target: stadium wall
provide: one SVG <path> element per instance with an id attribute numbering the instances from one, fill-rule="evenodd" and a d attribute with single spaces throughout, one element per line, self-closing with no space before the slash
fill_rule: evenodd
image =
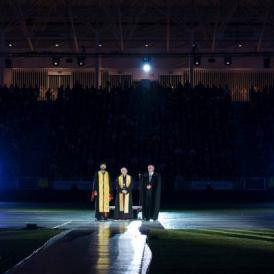
<path id="1" fill-rule="evenodd" d="M 137 82 L 143 80 L 155 81 L 166 86 L 175 87 L 179 84 L 183 84 L 190 79 L 189 59 L 185 58 L 155 58 L 151 57 L 151 72 L 145 73 L 142 69 L 143 60 L 139 57 L 101 58 L 99 61 L 94 58 L 86 58 L 85 66 L 80 68 L 77 64 L 75 59 L 61 58 L 59 67 L 53 67 L 49 57 L 41 58 L 31 58 L 19 58 L 11 60 L 11 68 L 4 68 L 4 83 L 8 85 L 29 86 L 39 86 L 41 93 L 41 98 L 44 98 L 45 91 L 50 87 L 54 94 L 60 85 L 72 87 L 74 83 L 78 82 L 84 87 L 89 87 L 102 86 L 103 88 L 110 87 L 131 85 L 133 82 Z M 263 67 L 263 58 L 233 58 L 231 66 L 225 66 L 223 57 L 218 57 L 214 63 L 209 63 L 207 58 L 203 57 L 200 66 L 193 69 L 193 84 L 196 85 L 200 82 L 206 85 L 228 85 L 234 101 L 247 101 L 249 98 L 249 89 L 253 86 L 260 90 L 267 85 L 274 85 L 274 69 Z"/>
<path id="2" fill-rule="evenodd" d="M 91 88 L 96 86 L 96 73 L 94 69 L 88 68 L 83 69 L 63 68 L 14 68 L 10 69 L 5 69 L 5 84 L 10 85 L 12 84 L 21 87 L 26 86 L 39 87 L 41 92 L 41 99 L 44 99 L 45 92 L 50 87 L 55 95 L 59 86 L 68 87 L 72 87 L 74 83 L 78 83 L 85 87 Z M 193 73 L 193 84 L 196 85 L 200 83 L 211 86 L 214 85 L 228 85 L 232 97 L 234 101 L 249 101 L 249 89 L 253 86 L 258 89 L 262 89 L 265 85 L 274 85 L 274 70 L 235 69 L 212 69 L 196 68 Z M 161 85 L 166 86 L 175 87 L 179 84 L 183 84 L 189 80 L 189 70 L 185 68 L 178 69 L 170 71 L 158 70 L 146 75 L 139 69 L 130 69 L 123 71 L 116 70 L 111 68 L 102 68 L 100 74 L 100 86 L 105 87 L 130 86 L 134 82 L 146 79 L 152 81 L 158 81 Z"/>

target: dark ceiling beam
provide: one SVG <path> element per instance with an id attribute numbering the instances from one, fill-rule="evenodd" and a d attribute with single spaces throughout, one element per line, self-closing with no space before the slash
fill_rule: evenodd
<path id="1" fill-rule="evenodd" d="M 144 55 L 148 55 L 152 57 L 167 58 L 173 58 L 194 56 L 198 53 L 181 52 L 175 53 L 167 53 L 164 49 L 163 52 L 156 52 L 144 53 L 139 52 L 141 51 L 128 53 L 114 52 L 87 53 L 85 53 L 85 57 L 98 57 L 99 54 L 101 58 L 115 57 L 119 58 L 128 57 L 138 57 L 142 58 Z M 61 57 L 77 57 L 78 55 L 77 53 L 65 52 L 26 52 L 16 53 L 4 52 L 0 52 L 0 57 L 12 58 L 23 57 L 33 58 L 36 57 L 52 57 L 56 56 Z M 236 57 L 274 57 L 274 51 L 269 51 L 259 52 L 255 51 L 245 52 L 221 51 L 223 52 L 215 52 L 213 57 L 223 57 L 227 56 Z M 200 52 L 198 56 L 205 57 L 212 57 L 212 51 L 206 52 Z"/>
<path id="2" fill-rule="evenodd" d="M 265 15 L 264 14 L 264 19 L 260 35 L 259 36 L 257 47 L 257 51 L 259 52 L 261 50 L 262 44 L 263 39 L 266 28 L 266 26 L 269 16 L 269 10 L 270 9 L 266 8 Z"/>
<path id="3" fill-rule="evenodd" d="M 76 30 L 74 22 L 74 19 L 70 3 L 69 1 L 64 1 L 67 7 L 68 16 L 71 28 L 71 30 L 73 38 L 75 49 L 78 54 L 79 52 L 79 44 Z"/>
<path id="4" fill-rule="evenodd" d="M 29 32 L 28 27 L 26 23 L 26 20 L 22 9 L 20 4 L 18 0 L 16 0 L 16 6 L 18 10 L 20 17 L 20 22 L 22 29 L 24 35 L 27 41 L 31 51 L 34 51 L 34 47 L 32 41 L 31 36 Z"/>

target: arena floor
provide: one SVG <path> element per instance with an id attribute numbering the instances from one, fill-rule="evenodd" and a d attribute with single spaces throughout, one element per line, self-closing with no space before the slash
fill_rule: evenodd
<path id="1" fill-rule="evenodd" d="M 147 231 L 164 231 L 161 229 L 186 229 L 181 231 L 207 231 L 211 233 L 213 229 L 224 228 L 234 232 L 238 229 L 242 231 L 247 230 L 254 239 L 253 230 L 260 234 L 259 229 L 264 230 L 264 234 L 274 228 L 274 204 L 243 205 L 239 206 L 233 205 L 225 209 L 201 209 L 188 209 L 177 211 L 160 211 L 159 222 L 143 222 L 139 220 L 130 222 L 124 221 L 95 222 L 94 217 L 94 210 L 80 209 L 71 205 L 65 207 L 61 205 L 14 203 L 0 203 L 0 229 L 25 227 L 29 223 L 34 223 L 41 227 L 65 229 L 59 234 L 53 238 L 37 252 L 10 269 L 8 273 L 21 274 L 50 273 L 54 274 L 71 273 L 116 273 L 126 273 L 130 274 L 141 273 L 147 273 L 155 247 L 151 249 L 147 243 Z M 151 273 L 159 273 L 158 269 L 153 264 Z M 179 262 L 177 266 L 179 270 L 183 265 Z M 161 258 L 158 253 L 157 259 Z M 167 267 L 167 272 L 162 273 L 170 273 Z M 219 233 L 217 229 L 214 233 Z"/>
<path id="2" fill-rule="evenodd" d="M 172 211 L 160 211 L 159 221 L 165 229 L 181 229 L 229 228 L 239 228 L 274 229 L 274 204 L 257 204 L 253 206 L 249 206 L 239 208 L 235 207 L 231 209 L 203 209 Z M 86 209 L 62 209 L 57 207 L 51 208 L 44 207 L 40 205 L 17 203 L 0 203 L 0 228 L 10 228 L 23 227 L 28 223 L 34 223 L 42 227 L 55 228 L 72 229 L 82 227 L 90 227 L 96 225 L 97 222 L 94 221 L 94 211 Z"/>

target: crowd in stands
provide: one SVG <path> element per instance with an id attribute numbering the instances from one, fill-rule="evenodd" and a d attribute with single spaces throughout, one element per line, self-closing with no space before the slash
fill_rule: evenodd
<path id="1" fill-rule="evenodd" d="M 9 88 L 5 86 L 0 88 L 0 175 L 3 174 L 10 176 L 18 176 L 25 173 L 22 167 L 22 163 L 26 163 L 33 160 L 29 156 L 31 152 L 27 149 L 31 138 L 28 138 L 31 134 L 36 120 L 35 115 L 35 111 L 38 107 L 37 102 L 39 95 L 39 88 L 19 88 L 15 86 L 10 86 Z"/>
<path id="2" fill-rule="evenodd" d="M 252 123 L 255 128 L 255 145 L 257 160 L 257 165 L 261 167 L 261 175 L 269 176 L 273 176 L 274 166 L 274 147 L 273 143 L 274 137 L 274 86 L 267 86 L 262 89 L 254 88 L 256 87 L 251 88 L 249 92 L 250 96 L 250 107 L 249 114 L 251 118 Z"/>
<path id="3" fill-rule="evenodd" d="M 32 88 L 4 87 L 0 88 L 0 131 L 2 155 L 0 160 L 5 159 L 5 172 L 12 176 L 41 176 L 53 179 L 90 179 L 98 168 L 101 161 L 106 161 L 114 177 L 122 166 L 128 167 L 130 173 L 137 179 L 139 173 L 144 171 L 147 163 L 153 163 L 163 176 L 173 181 L 174 177 L 179 174 L 189 178 L 206 177 L 214 178 L 231 177 L 234 171 L 233 163 L 232 130 L 230 125 L 229 116 L 231 104 L 227 89 L 219 87 L 207 87 L 200 84 L 193 88 L 187 83 L 174 88 L 161 86 L 152 83 L 148 88 L 141 84 L 124 89 L 120 88 L 107 89 L 83 88 L 77 84 L 72 88 L 59 88 L 57 98 L 53 100 L 52 93 L 48 89 L 45 102 L 39 100 L 39 88 Z"/>

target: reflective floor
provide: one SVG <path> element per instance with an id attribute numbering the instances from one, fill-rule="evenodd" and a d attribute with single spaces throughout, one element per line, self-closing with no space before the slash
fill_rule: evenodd
<path id="1" fill-rule="evenodd" d="M 218 228 L 251 229 L 274 229 L 274 206 L 273 208 L 255 209 L 245 209 L 223 210 L 208 210 L 198 211 L 176 212 L 161 212 L 159 219 L 164 228 L 169 229 L 189 229 Z"/>
<path id="2" fill-rule="evenodd" d="M 220 228 L 254 228 L 265 229 L 274 228 L 274 204 L 250 206 L 240 208 L 226 209 L 204 210 L 164 211 L 160 212 L 159 218 L 159 222 L 144 222 L 137 220 L 131 222 L 121 221 L 116 221 L 98 222 L 94 221 L 94 212 L 91 210 L 81 210 L 47 209 L 37 205 L 15 204 L 0 203 L 0 228 L 18 228 L 23 227 L 28 223 L 34 223 L 43 227 L 64 229 L 64 235 L 54 240 L 37 254 L 19 266 L 10 273 L 31 274 L 44 274 L 48 273 L 53 274 L 58 274 L 113 273 L 145 273 L 147 265 L 149 264 L 151 257 L 151 253 L 149 248 L 146 243 L 146 231 L 154 228 L 179 229 Z"/>
<path id="3" fill-rule="evenodd" d="M 213 210 L 196 210 L 174 211 L 166 211 L 160 212 L 159 220 L 164 227 L 170 229 L 210 228 L 274 228 L 274 204 L 264 204 L 251 207 L 241 208 Z M 26 225 L 26 223 L 35 223 L 42 227 L 57 228 L 62 228 L 69 229 L 83 227 L 91 228 L 97 226 L 97 224 L 94 220 L 94 212 L 91 210 L 73 210 L 51 209 L 46 209 L 39 207 L 14 204 L 0 203 L 0 228 L 15 227 L 21 227 Z"/>
<path id="4" fill-rule="evenodd" d="M 143 255 L 146 244 L 146 236 L 141 234 L 139 230 L 142 223 L 141 221 L 125 222 L 113 222 L 97 222 L 97 228 L 92 229 L 82 228 L 70 231 L 63 237 L 44 249 L 36 255 L 32 256 L 29 260 L 21 264 L 8 273 L 33 274 L 44 274 L 48 273 L 53 274 L 65 274 L 112 273 L 145 273 L 147 268 L 146 262 L 143 261 Z M 152 256 L 150 252 L 146 257 Z"/>

